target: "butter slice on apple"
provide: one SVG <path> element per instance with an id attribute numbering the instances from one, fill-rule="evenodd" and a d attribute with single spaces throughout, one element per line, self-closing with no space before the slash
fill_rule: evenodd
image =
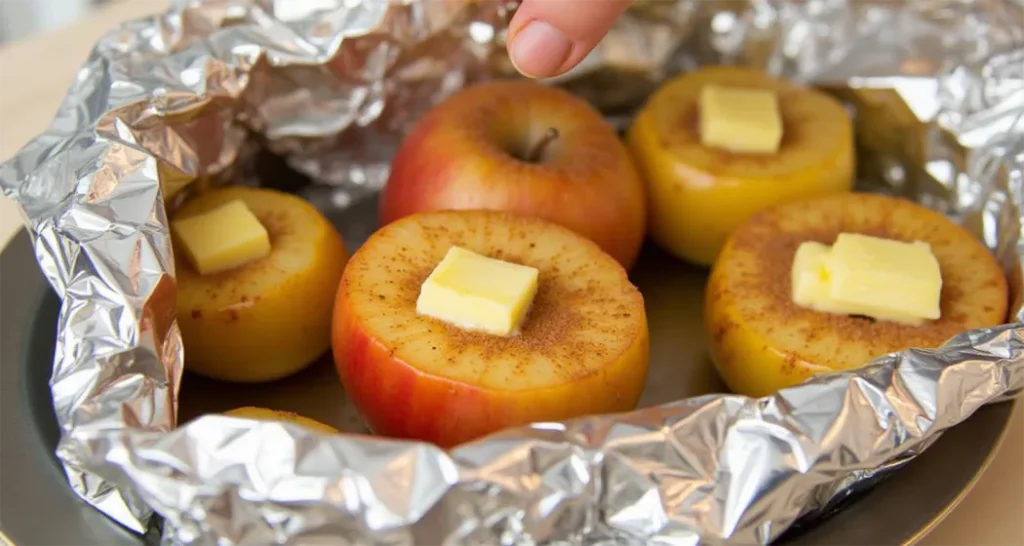
<path id="1" fill-rule="evenodd" d="M 833 312 L 829 306 L 831 302 L 828 297 L 829 289 L 829 274 L 825 261 L 831 248 L 827 245 L 816 242 L 804 242 L 797 249 L 791 270 L 792 298 L 797 305 L 825 312 Z"/>
<path id="2" fill-rule="evenodd" d="M 271 251 L 270 239 L 266 229 L 242 200 L 235 200 L 208 212 L 173 221 L 171 225 L 174 232 L 193 266 L 202 275 L 209 275 L 233 269 L 269 255 Z"/>
<path id="3" fill-rule="evenodd" d="M 862 315 L 876 319 L 911 325 L 918 325 L 941 317 L 940 303 L 942 280 L 938 262 L 927 243 L 918 241 L 910 243 L 852 233 L 841 233 L 832 247 L 814 242 L 805 242 L 797 249 L 792 269 L 792 299 L 797 305 L 823 312 L 852 315 Z"/>
<path id="4" fill-rule="evenodd" d="M 699 99 L 701 134 L 702 143 L 707 146 L 740 153 L 765 154 L 774 154 L 780 149 L 783 133 L 783 124 L 775 91 L 764 89 L 748 89 L 710 84 L 702 87 Z"/>
<path id="5" fill-rule="evenodd" d="M 506 337 L 517 332 L 528 311 L 537 291 L 539 273 L 537 269 L 483 256 L 454 245 L 422 285 L 416 306 L 417 313 L 435 318 L 464 329 L 479 331 Z"/>

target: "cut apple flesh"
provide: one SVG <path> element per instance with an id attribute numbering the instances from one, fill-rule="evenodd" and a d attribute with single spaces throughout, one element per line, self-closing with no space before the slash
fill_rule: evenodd
<path id="1" fill-rule="evenodd" d="M 452 444 L 511 425 L 633 408 L 639 398 L 647 371 L 648 337 L 642 297 L 619 264 L 590 241 L 549 222 L 497 212 L 453 211 L 410 215 L 381 229 L 354 255 L 343 278 L 336 305 L 334 346 L 339 369 L 350 395 L 376 432 Z M 416 302 L 421 284 L 453 245 L 487 256 L 539 269 L 539 289 L 518 336 L 503 337 L 465 330 L 416 313 Z"/>
<path id="2" fill-rule="evenodd" d="M 176 248 L 177 313 L 184 344 L 186 369 L 216 379 L 240 382 L 261 382 L 275 380 L 301 370 L 325 352 L 329 347 L 332 306 L 331 297 L 335 292 L 347 257 L 345 245 L 333 227 L 312 205 L 296 196 L 270 190 L 244 187 L 229 187 L 204 192 L 183 205 L 177 216 L 184 218 L 205 213 L 237 200 L 243 201 L 269 233 L 272 251 L 266 256 L 231 270 L 209 275 L 198 274 L 180 250 Z"/>
<path id="3" fill-rule="evenodd" d="M 300 425 L 319 433 L 338 434 L 338 430 L 328 425 L 292 412 L 277 410 L 273 410 L 261 407 L 247 406 L 229 410 L 223 414 L 227 416 L 263 421 L 281 421 Z"/>
<path id="4" fill-rule="evenodd" d="M 750 67 L 721 66 L 703 68 L 674 77 L 659 88 L 632 122 L 626 138 L 637 164 L 647 180 L 649 232 L 653 240 L 676 256 L 700 265 L 711 265 L 730 234 L 752 215 L 771 206 L 819 196 L 849 192 L 853 185 L 854 161 L 853 125 L 841 102 L 820 91 L 794 86 Z M 701 94 L 710 85 L 726 88 L 770 92 L 775 96 L 783 128 L 778 150 L 771 154 L 735 152 L 709 146 L 702 140 Z"/>
<path id="5" fill-rule="evenodd" d="M 940 214 L 906 200 L 871 194 L 848 193 L 777 206 L 754 216 L 734 233 L 714 266 L 706 290 L 705 320 L 713 360 L 731 391 L 758 397 L 797 384 L 817 373 L 856 368 L 879 356 L 906 348 L 936 348 L 958 332 L 1000 324 L 1007 316 L 1008 291 L 1005 277 L 996 259 L 975 237 Z M 792 301 L 791 270 L 796 251 L 803 242 L 814 241 L 831 246 L 844 231 L 906 242 L 920 241 L 928 243 L 941 268 L 941 318 L 916 326 L 822 312 L 799 306 Z"/>

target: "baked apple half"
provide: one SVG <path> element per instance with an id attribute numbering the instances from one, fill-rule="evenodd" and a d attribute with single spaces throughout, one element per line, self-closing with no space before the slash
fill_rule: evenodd
<path id="1" fill-rule="evenodd" d="M 351 399 L 376 434 L 429 441 L 446 448 L 511 426 L 634 409 L 640 397 L 648 370 L 648 330 L 643 298 L 621 265 L 594 243 L 568 229 L 545 220 L 495 211 L 470 210 L 419 213 L 401 218 L 377 231 L 353 256 L 344 273 L 337 296 L 334 316 L 333 345 L 338 372 Z M 453 248 L 536 270 L 536 289 L 528 313 L 514 333 L 499 335 L 456 325 L 417 311 L 422 285 Z M 497 277 L 473 280 L 477 285 L 503 282 Z"/>
<path id="2" fill-rule="evenodd" d="M 1008 309 L 1008 284 L 997 260 L 973 235 L 940 214 L 907 200 L 872 194 L 848 193 L 793 203 L 758 213 L 733 234 L 712 270 L 706 294 L 705 319 L 713 360 L 724 381 L 734 392 L 759 397 L 799 383 L 818 373 L 858 368 L 876 357 L 909 348 L 935 348 L 955 335 L 971 329 L 996 326 L 1006 320 Z M 817 310 L 794 302 L 792 271 L 797 250 L 807 241 L 833 246 L 841 234 L 859 234 L 890 241 L 927 243 L 941 273 L 941 288 L 936 290 L 937 318 L 913 324 Z M 864 283 L 850 288 L 878 293 L 885 288 Z M 911 275 L 910 286 L 928 281 Z M 858 267 L 874 268 L 870 260 L 862 260 Z"/>

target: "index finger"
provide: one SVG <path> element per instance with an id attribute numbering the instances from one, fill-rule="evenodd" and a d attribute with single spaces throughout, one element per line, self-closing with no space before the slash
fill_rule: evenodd
<path id="1" fill-rule="evenodd" d="M 631 0 L 523 0 L 510 23 L 508 45 L 509 54 L 512 62 L 521 73 L 529 77 L 538 78 L 557 76 L 576 66 L 600 41 L 631 2 Z"/>

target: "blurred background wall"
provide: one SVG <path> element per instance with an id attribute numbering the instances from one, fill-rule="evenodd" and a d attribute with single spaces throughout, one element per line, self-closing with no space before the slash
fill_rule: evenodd
<path id="1" fill-rule="evenodd" d="M 112 0 L 0 0 L 0 44 L 20 39 L 37 33 L 62 27 L 78 19 Z M 150 0 L 127 0 L 125 1 L 145 2 Z"/>

